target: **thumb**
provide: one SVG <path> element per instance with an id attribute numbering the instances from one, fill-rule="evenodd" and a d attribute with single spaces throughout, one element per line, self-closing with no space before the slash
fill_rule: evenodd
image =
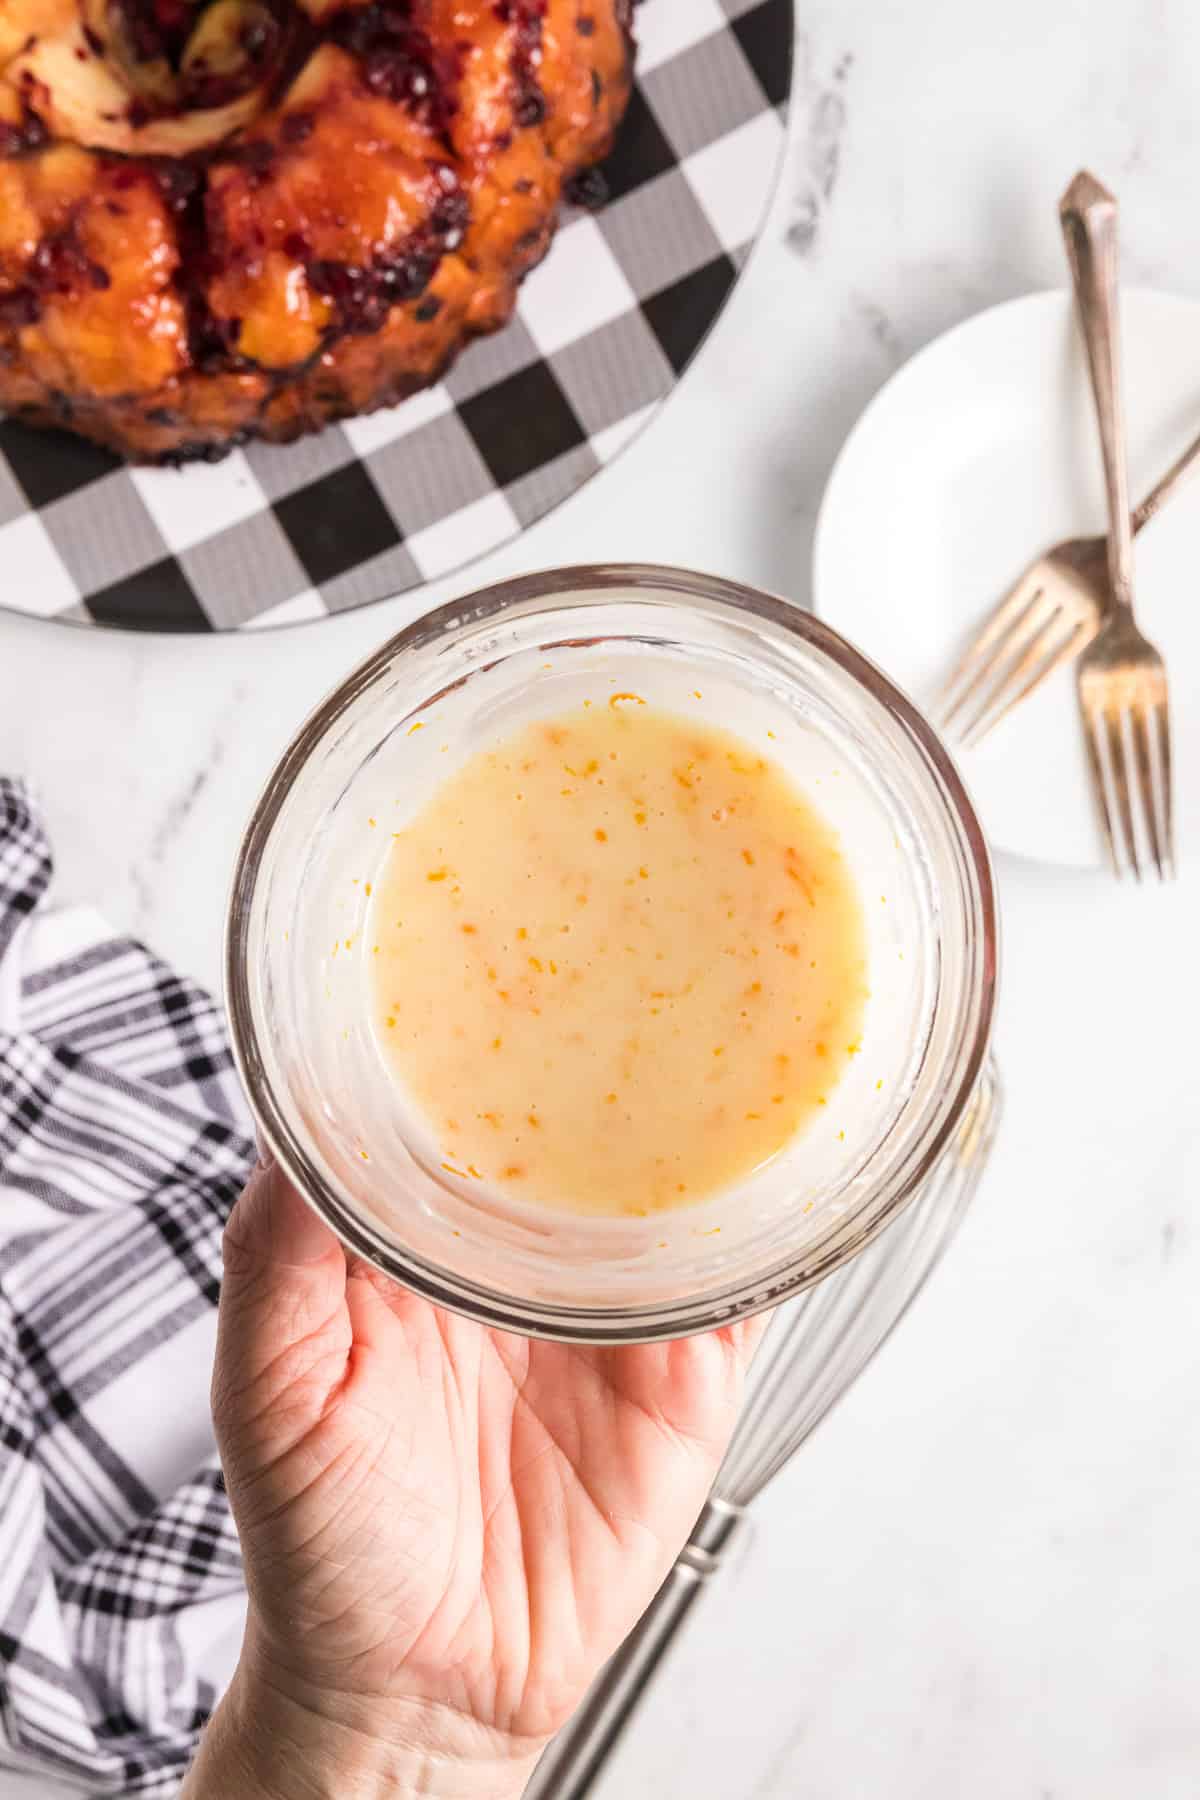
<path id="1" fill-rule="evenodd" d="M 224 1238 L 225 1281 L 236 1286 L 243 1277 L 251 1279 L 274 1268 L 303 1269 L 340 1249 L 339 1241 L 311 1207 L 299 1195 L 266 1147 L 260 1144 L 260 1159 L 227 1223 Z"/>
<path id="2" fill-rule="evenodd" d="M 345 1356 L 349 1349 L 345 1310 L 346 1258 L 339 1241 L 296 1191 L 281 1168 L 273 1160 L 257 1166 L 227 1221 L 223 1242 L 224 1272 L 220 1299 L 213 1399 L 218 1424 L 244 1416 L 261 1417 L 281 1393 L 314 1372 L 308 1365 L 311 1359 Z"/>

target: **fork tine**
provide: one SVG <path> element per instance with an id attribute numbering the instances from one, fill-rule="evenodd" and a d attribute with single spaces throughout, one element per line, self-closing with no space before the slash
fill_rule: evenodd
<path id="1" fill-rule="evenodd" d="M 1119 878 L 1122 873 L 1114 836 L 1111 811 L 1109 806 L 1100 747 L 1099 712 L 1091 703 L 1081 687 L 1079 697 L 1084 739 L 1092 781 L 1092 786 L 1113 872 Z"/>
<path id="2" fill-rule="evenodd" d="M 1004 645 L 1014 638 L 1036 607 L 1044 590 L 1040 587 L 1014 611 L 1017 594 L 1010 595 L 993 613 L 982 630 L 972 641 L 941 687 L 937 699 L 940 709 L 940 722 L 944 729 L 1003 654 Z M 965 681 L 966 685 L 956 695 L 956 690 Z"/>
<path id="3" fill-rule="evenodd" d="M 1138 857 L 1130 797 L 1128 759 L 1123 728 L 1123 715 L 1115 705 L 1106 708 L 1105 714 L 1110 768 L 1115 794 L 1117 809 L 1124 835 L 1129 863 L 1136 880 L 1141 881 L 1141 870 Z"/>
<path id="4" fill-rule="evenodd" d="M 1055 670 L 1078 653 L 1094 633 L 1095 627 L 1081 620 L 1045 652 L 1040 661 L 1034 661 L 1032 643 L 1026 656 L 1010 674 L 1000 693 L 993 693 L 988 703 L 976 716 L 974 723 L 963 729 L 960 735 L 965 747 L 974 747 L 1010 712 Z M 1023 684 L 1018 681 L 1022 671 L 1028 668 L 1032 660 L 1034 664 Z M 997 709 L 996 702 L 1006 691 L 1007 695 Z"/>
<path id="5" fill-rule="evenodd" d="M 1141 803 L 1152 859 L 1160 880 L 1165 879 L 1163 850 L 1161 842 L 1156 789 L 1152 765 L 1147 707 L 1140 703 L 1133 706 L 1130 713 L 1131 729 L 1137 768 Z"/>
<path id="6" fill-rule="evenodd" d="M 979 720 L 1004 693 L 1013 674 L 1052 629 L 1057 616 L 1057 610 L 1033 628 L 1031 636 L 1027 627 L 1028 607 L 993 649 L 992 653 L 955 700 L 943 719 L 944 727 L 967 707 L 970 713 L 967 722 L 959 725 L 957 735 L 963 739 L 974 730 Z"/>
<path id="7" fill-rule="evenodd" d="M 987 616 L 981 629 L 975 634 L 939 689 L 939 698 L 948 698 L 972 670 L 986 652 L 1033 608 L 1042 596 L 1042 588 L 1034 589 L 1030 597 L 1022 600 L 1022 585 L 1018 584 Z"/>
<path id="8" fill-rule="evenodd" d="M 1165 862 L 1169 876 L 1174 876 L 1175 868 L 1173 817 L 1172 757 L 1168 703 L 1165 692 L 1153 708 L 1154 715 L 1161 789 Z"/>

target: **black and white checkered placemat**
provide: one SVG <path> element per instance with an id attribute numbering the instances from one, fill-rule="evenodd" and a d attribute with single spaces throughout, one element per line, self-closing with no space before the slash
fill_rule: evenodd
<path id="1" fill-rule="evenodd" d="M 619 451 L 662 403 L 716 317 L 760 226 L 781 155 L 791 62 L 792 0 L 644 0 L 637 13 L 638 81 L 616 150 L 605 169 L 610 197 L 601 210 L 566 220 L 549 257 L 527 280 L 510 327 L 467 351 L 443 383 L 394 408 L 327 429 L 288 448 L 252 445 L 215 465 L 174 470 L 130 469 L 97 447 L 0 422 L 0 607 L 76 622 L 148 630 L 205 631 L 288 624 L 353 608 L 450 572 L 508 540 L 577 488 Z"/>

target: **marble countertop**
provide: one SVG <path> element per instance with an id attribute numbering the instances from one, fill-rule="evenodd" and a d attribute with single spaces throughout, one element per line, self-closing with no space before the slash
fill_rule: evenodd
<path id="1" fill-rule="evenodd" d="M 753 1528 L 707 1596 L 607 1776 L 597 1800 L 963 1800 L 1191 1800 L 1200 1790 L 1200 1528 L 1200 1314 L 1200 1136 L 1192 1023 L 1200 988 L 1194 944 L 1200 865 L 1193 861 L 1174 890 L 1129 892 L 1106 880 L 1001 860 L 1006 952 L 998 1046 L 1009 1100 L 1001 1138 L 974 1208 L 944 1267 L 879 1361 L 758 1505 Z M 63 898 L 86 897 L 189 971 L 216 982 L 225 887 L 239 831 L 262 777 L 303 714 L 341 672 L 428 604 L 506 572 L 595 557 L 679 561 L 806 598 L 812 525 L 826 475 L 850 423 L 887 374 L 940 330 L 991 302 L 1063 281 L 1053 205 L 1072 172 L 1088 162 L 1122 197 L 1127 279 L 1200 295 L 1200 32 L 1189 0 L 1012 0 L 1002 9 L 958 1 L 804 0 L 788 165 L 767 233 L 722 321 L 678 394 L 618 463 L 504 552 L 434 590 L 308 627 L 233 639 L 139 639 L 0 617 L 0 766 L 36 780 L 55 836 Z"/>

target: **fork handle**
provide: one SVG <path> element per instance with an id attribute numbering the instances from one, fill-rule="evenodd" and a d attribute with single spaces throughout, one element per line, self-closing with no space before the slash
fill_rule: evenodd
<path id="1" fill-rule="evenodd" d="M 1179 485 L 1192 473 L 1200 459 L 1200 436 L 1199 434 L 1160 479 L 1134 510 L 1132 517 L 1132 530 L 1135 535 L 1148 523 L 1171 498 Z"/>
<path id="2" fill-rule="evenodd" d="M 1132 543 L 1118 331 L 1117 204 L 1113 195 L 1087 171 L 1077 174 L 1060 201 L 1060 217 L 1088 359 L 1101 443 L 1109 521 L 1107 548 L 1111 594 L 1117 607 L 1132 607 Z"/>

